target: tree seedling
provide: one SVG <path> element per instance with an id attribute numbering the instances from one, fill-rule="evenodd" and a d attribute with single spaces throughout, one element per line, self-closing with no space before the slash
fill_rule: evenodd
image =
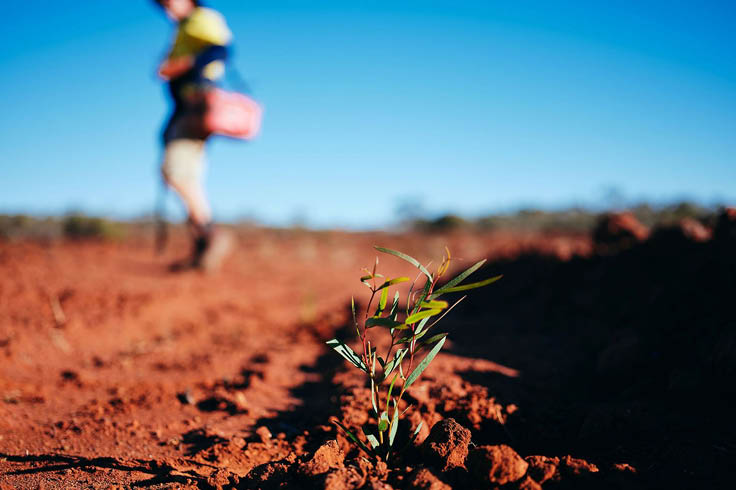
<path id="1" fill-rule="evenodd" d="M 360 438 L 339 421 L 334 421 L 351 441 L 372 457 L 388 461 L 393 452 L 400 420 L 409 407 L 402 411 L 399 407 L 406 391 L 422 374 L 442 348 L 447 338 L 448 333 L 437 333 L 430 335 L 432 328 L 466 296 L 461 297 L 451 304 L 438 298 L 448 294 L 461 292 L 486 286 L 500 279 L 500 275 L 478 282 L 462 284 L 467 278 L 481 267 L 487 260 L 480 261 L 440 286 L 439 282 L 448 271 L 452 258 L 447 247 L 441 263 L 434 273 L 415 259 L 401 252 L 376 246 L 376 250 L 402 259 L 418 269 L 419 273 L 410 286 L 404 306 L 400 304 L 400 294 L 395 286 L 412 280 L 408 277 L 386 278 L 377 272 L 378 257 L 371 269 L 365 269 L 360 281 L 370 289 L 370 298 L 361 322 L 352 298 L 352 319 L 360 345 L 357 352 L 339 339 L 331 339 L 326 343 L 352 365 L 364 373 L 370 386 L 370 401 L 374 422 L 363 427 L 364 438 Z M 377 329 L 390 335 L 390 344 L 384 356 L 379 355 L 374 336 L 373 343 L 369 334 Z M 422 426 L 421 422 L 403 445 L 402 451 L 416 438 Z M 395 289 L 393 298 L 389 303 L 389 290 Z M 371 314 L 376 299 L 377 303 Z"/>

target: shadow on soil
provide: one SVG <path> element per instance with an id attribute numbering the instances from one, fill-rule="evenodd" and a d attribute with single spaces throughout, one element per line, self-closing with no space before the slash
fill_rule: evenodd
<path id="1" fill-rule="evenodd" d="M 301 365 L 300 370 L 314 375 L 315 380 L 303 383 L 290 390 L 290 396 L 302 402 L 297 408 L 279 411 L 276 415 L 259 419 L 254 426 L 267 426 L 272 433 L 284 432 L 290 440 L 306 431 L 310 431 L 305 450 L 311 452 L 315 450 L 330 438 L 334 438 L 334 431 L 327 430 L 330 418 L 340 414 L 340 397 L 345 388 L 333 380 L 336 373 L 345 366 L 343 360 L 325 346 L 324 351 L 312 365 Z M 303 328 L 311 331 L 317 341 L 321 343 L 330 338 L 347 339 L 354 330 L 351 324 L 343 324 L 334 330 L 328 325 L 330 331 L 316 330 L 308 326 Z"/>
<path id="2" fill-rule="evenodd" d="M 467 381 L 488 387 L 491 395 L 521 408 L 507 425 L 520 454 L 570 454 L 603 463 L 633 463 L 645 481 L 675 488 L 724 484 L 734 477 L 730 462 L 736 457 L 736 429 L 729 409 L 735 390 L 732 377 L 736 374 L 736 318 L 733 301 L 736 291 L 736 248 L 733 238 L 697 242 L 677 233 L 658 235 L 631 248 L 564 261 L 554 257 L 531 254 L 487 265 L 488 275 L 503 273 L 503 280 L 487 288 L 471 292 L 470 297 L 446 323 L 452 343 L 450 353 L 495 361 L 522 371 L 519 378 L 469 371 L 461 373 Z M 482 444 L 505 442 L 480 440 Z"/>

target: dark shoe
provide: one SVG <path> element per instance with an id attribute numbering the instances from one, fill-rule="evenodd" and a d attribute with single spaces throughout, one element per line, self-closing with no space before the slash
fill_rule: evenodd
<path id="1" fill-rule="evenodd" d="M 198 237 L 194 239 L 191 256 L 177 261 L 169 265 L 169 270 L 172 272 L 182 272 L 188 270 L 200 268 L 202 264 L 203 256 L 210 246 L 212 233 Z"/>
<path id="2" fill-rule="evenodd" d="M 217 228 L 212 231 L 205 249 L 201 255 L 198 266 L 200 268 L 206 272 L 213 272 L 219 269 L 225 259 L 233 249 L 234 243 L 234 235 L 229 231 L 221 228 Z"/>

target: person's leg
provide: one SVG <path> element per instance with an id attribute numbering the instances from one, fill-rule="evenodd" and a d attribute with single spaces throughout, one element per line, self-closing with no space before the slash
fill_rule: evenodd
<path id="1" fill-rule="evenodd" d="M 202 178 L 204 170 L 204 140 L 194 139 L 176 139 L 166 144 L 162 171 L 165 181 L 176 191 L 186 206 L 190 221 L 193 226 L 203 228 L 209 225 L 211 221 L 211 210 L 203 187 Z"/>
<path id="2" fill-rule="evenodd" d="M 165 147 L 162 171 L 165 180 L 178 194 L 187 208 L 193 239 L 193 251 L 191 259 L 171 266 L 176 270 L 191 267 L 199 267 L 210 272 L 218 268 L 232 247 L 232 238 L 226 230 L 215 229 L 212 220 L 210 207 L 203 186 L 205 139 L 191 136 L 197 134 L 196 118 L 185 117 L 172 118 L 165 133 Z"/>
<path id="3" fill-rule="evenodd" d="M 203 255 L 209 246 L 212 234 L 211 211 L 204 190 L 202 179 L 204 171 L 204 149 L 205 141 L 201 139 L 183 138 L 176 138 L 168 141 L 165 145 L 163 163 L 161 169 L 164 180 L 179 196 L 187 209 L 188 219 L 193 241 L 191 258 L 172 264 L 172 270 L 179 270 L 199 266 Z"/>

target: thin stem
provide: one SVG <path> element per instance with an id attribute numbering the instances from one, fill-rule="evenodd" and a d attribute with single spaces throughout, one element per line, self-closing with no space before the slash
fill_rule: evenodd
<path id="1" fill-rule="evenodd" d="M 372 292 L 365 314 L 363 332 L 362 338 L 361 338 L 363 346 L 363 359 L 367 367 L 369 366 L 368 361 L 367 344 L 366 346 L 367 336 L 367 328 L 365 327 L 365 323 L 368 318 L 368 313 L 370 309 L 373 300 L 375 296 L 376 292 L 375 288 L 370 289 Z"/>

